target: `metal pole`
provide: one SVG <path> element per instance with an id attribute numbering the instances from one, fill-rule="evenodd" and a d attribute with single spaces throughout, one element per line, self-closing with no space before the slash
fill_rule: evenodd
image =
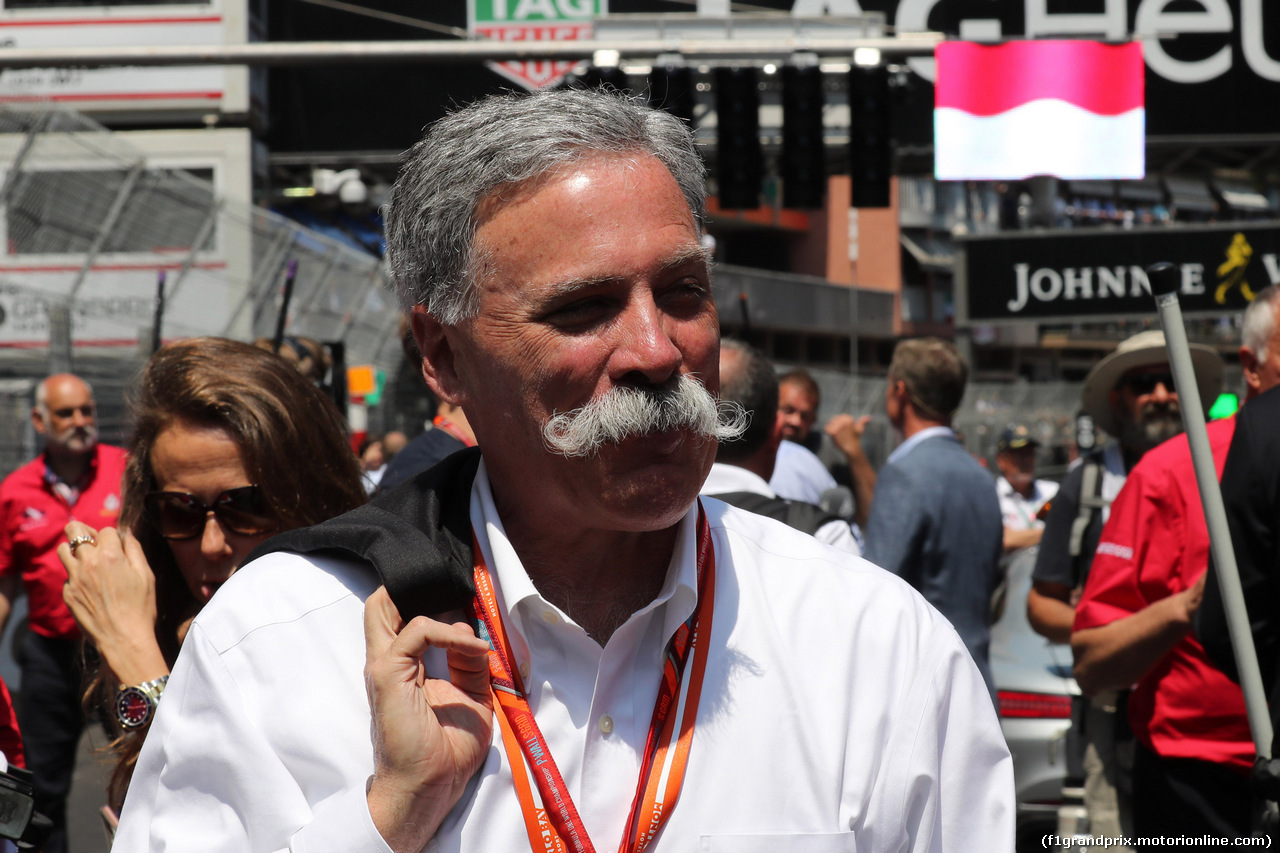
<path id="1" fill-rule="evenodd" d="M 1179 274 L 1174 264 L 1160 263 L 1147 268 L 1148 279 L 1158 307 L 1179 400 L 1209 534 L 1213 563 L 1221 589 L 1224 609 L 1257 756 L 1270 759 L 1273 732 L 1246 605 L 1244 599 L 1215 465 L 1213 458 L 1178 298 Z"/>
<path id="2" fill-rule="evenodd" d="M 597 39 L 570 41 L 514 41 L 480 40 L 451 42 L 442 40 L 363 42 L 261 42 L 221 45 L 176 45 L 62 48 L 8 48 L 0 52 L 0 68 L 231 65 L 280 66 L 344 63 L 451 63 L 472 61 L 589 60 L 599 50 L 617 51 L 623 58 L 648 57 L 677 52 L 690 59 L 762 58 L 768 56 L 785 59 L 797 51 L 846 58 L 859 48 L 873 48 L 890 57 L 931 56 L 945 35 L 931 32 L 882 37 L 844 38 L 791 34 L 769 38 L 715 39 L 707 38 Z"/>
<path id="3" fill-rule="evenodd" d="M 158 271 L 154 318 L 152 332 L 151 351 L 152 355 L 161 347 L 162 339 L 162 324 L 165 307 L 165 289 L 166 273 L 163 269 Z"/>
<path id="4" fill-rule="evenodd" d="M 73 344 L 72 337 L 71 302 L 54 296 L 47 304 L 49 323 L 49 374 L 72 372 L 73 368 Z"/>
<path id="5" fill-rule="evenodd" d="M 290 304 L 297 272 L 298 264 L 297 259 L 291 259 L 288 264 L 286 276 L 284 281 L 282 302 L 278 313 L 272 351 L 278 354 L 283 343 Z M 303 353 L 298 353 L 300 358 Z"/>

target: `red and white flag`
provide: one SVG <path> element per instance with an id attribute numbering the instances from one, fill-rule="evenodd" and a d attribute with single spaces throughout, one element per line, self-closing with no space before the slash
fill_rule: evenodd
<path id="1" fill-rule="evenodd" d="M 1140 43 L 1111 44 L 1074 40 L 1032 40 L 985 46 L 969 42 L 945 42 L 936 47 L 935 176 L 941 180 L 1018 179 L 1036 175 L 1052 175 L 1067 179 L 1136 179 L 1145 176 L 1144 62 Z"/>

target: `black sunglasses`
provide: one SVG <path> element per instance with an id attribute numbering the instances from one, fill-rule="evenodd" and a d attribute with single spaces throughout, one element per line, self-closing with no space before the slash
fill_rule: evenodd
<path id="1" fill-rule="evenodd" d="M 1176 391 L 1172 373 L 1141 373 L 1126 377 L 1125 384 L 1135 395 L 1145 395 L 1153 392 L 1158 384 L 1162 384 L 1170 394 Z"/>
<path id="2" fill-rule="evenodd" d="M 276 529 L 278 523 L 268 506 L 262 489 L 257 484 L 223 491 L 208 505 L 190 493 L 163 491 L 149 492 L 144 499 L 144 505 L 149 517 L 164 538 L 172 540 L 186 540 L 196 538 L 203 533 L 209 512 L 213 512 L 218 521 L 230 531 L 243 535 L 259 535 Z"/>

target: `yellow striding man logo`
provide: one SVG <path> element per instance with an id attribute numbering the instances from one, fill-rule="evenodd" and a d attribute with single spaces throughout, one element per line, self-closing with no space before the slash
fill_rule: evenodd
<path id="1" fill-rule="evenodd" d="M 1215 292 L 1215 301 L 1219 304 L 1225 304 L 1227 292 L 1239 284 L 1241 293 L 1247 302 L 1252 302 L 1255 295 L 1245 278 L 1245 274 L 1254 250 L 1243 233 L 1237 232 L 1226 250 L 1226 260 L 1217 269 L 1219 284 Z"/>

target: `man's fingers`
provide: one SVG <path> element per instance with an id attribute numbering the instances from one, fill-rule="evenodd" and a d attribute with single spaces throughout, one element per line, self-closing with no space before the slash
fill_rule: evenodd
<path id="1" fill-rule="evenodd" d="M 393 603 L 384 585 L 380 586 L 366 599 L 365 610 L 366 661 L 368 665 L 383 656 L 400 630 L 403 623 L 398 610 Z"/>
<path id="2" fill-rule="evenodd" d="M 855 421 L 859 434 L 863 433 L 873 418 L 871 415 L 862 415 Z"/>
<path id="3" fill-rule="evenodd" d="M 475 636 L 471 626 L 463 622 L 450 624 L 419 615 L 411 620 L 383 646 L 373 633 L 367 639 L 369 655 L 366 666 L 366 683 L 371 698 L 392 686 L 422 685 L 426 674 L 422 665 L 423 656 L 429 648 L 445 650 L 448 670 L 448 682 L 472 700 L 484 703 L 489 693 L 488 644 Z M 385 630 L 385 624 L 372 626 L 374 631 Z"/>
<path id="4" fill-rule="evenodd" d="M 470 668 L 487 659 L 488 644 L 477 637 L 471 627 L 465 622 L 446 623 L 420 615 L 405 624 L 385 588 L 380 586 L 365 602 L 365 625 L 367 660 L 370 665 L 386 656 L 404 661 L 408 660 L 417 661 L 430 647 L 444 649 L 452 658 L 457 657 L 459 664 Z"/>
<path id="5" fill-rule="evenodd" d="M 465 623 L 449 624 L 420 615 L 409 622 L 390 645 L 389 654 L 419 659 L 429 647 L 444 649 L 452 658 L 456 656 L 461 660 L 486 660 L 489 649 L 488 644 L 476 637 L 470 626 Z"/>

